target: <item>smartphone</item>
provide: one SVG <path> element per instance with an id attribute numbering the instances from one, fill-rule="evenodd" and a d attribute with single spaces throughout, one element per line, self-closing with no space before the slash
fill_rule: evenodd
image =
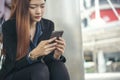
<path id="1" fill-rule="evenodd" d="M 63 30 L 59 31 L 53 31 L 50 37 L 50 38 L 57 37 L 57 38 L 62 37 L 62 36 L 64 32 Z"/>

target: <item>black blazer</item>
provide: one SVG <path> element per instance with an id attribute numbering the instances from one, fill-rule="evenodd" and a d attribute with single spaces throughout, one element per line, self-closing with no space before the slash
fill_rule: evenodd
<path id="1" fill-rule="evenodd" d="M 16 23 L 15 19 L 10 19 L 12 20 L 9 20 L 3 23 L 2 29 L 3 35 L 3 46 L 6 52 L 6 57 L 5 61 L 2 66 L 2 69 L 0 71 L 0 80 L 1 80 L 10 73 L 15 71 L 16 70 L 20 69 L 26 66 L 30 65 L 27 60 L 27 58 L 26 60 L 27 55 L 23 57 L 23 58 L 18 61 L 16 61 L 16 57 L 17 43 L 17 38 L 16 27 Z M 39 39 L 38 44 L 41 40 L 45 40 L 49 39 L 50 36 L 52 31 L 54 30 L 54 23 L 51 21 L 46 19 L 42 19 L 40 22 L 42 25 L 42 29 L 43 33 L 42 36 L 39 37 Z M 48 64 L 52 61 L 53 61 L 52 55 L 54 53 L 51 53 L 51 54 L 46 56 L 44 59 L 46 63 L 47 64 Z M 64 62 L 65 62 L 65 58 L 62 56 L 60 60 Z M 41 58 L 42 57 L 38 58 L 41 59 Z"/>

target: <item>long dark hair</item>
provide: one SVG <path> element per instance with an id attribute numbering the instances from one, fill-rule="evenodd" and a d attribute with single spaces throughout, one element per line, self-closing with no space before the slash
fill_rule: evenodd
<path id="1" fill-rule="evenodd" d="M 27 53 L 29 49 L 30 37 L 30 16 L 28 8 L 29 10 L 29 4 L 30 0 L 13 0 L 12 4 L 11 13 L 11 17 L 9 18 L 15 18 L 16 19 L 16 23 L 17 37 L 17 52 L 16 59 L 18 60 L 25 56 Z"/>

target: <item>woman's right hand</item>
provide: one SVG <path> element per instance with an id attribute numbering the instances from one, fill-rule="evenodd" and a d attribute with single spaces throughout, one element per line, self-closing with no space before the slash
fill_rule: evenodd
<path id="1" fill-rule="evenodd" d="M 53 42 L 57 39 L 56 38 L 55 36 L 54 38 L 52 38 L 48 40 L 44 40 L 40 42 L 36 48 L 31 51 L 31 55 L 35 57 L 36 58 L 40 56 L 48 55 L 50 53 L 54 50 L 56 49 L 56 47 L 57 43 L 51 43 Z"/>

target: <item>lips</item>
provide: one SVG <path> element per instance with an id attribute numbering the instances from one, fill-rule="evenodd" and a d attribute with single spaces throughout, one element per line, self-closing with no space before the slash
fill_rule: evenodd
<path id="1" fill-rule="evenodd" d="M 35 16 L 36 19 L 40 19 L 42 17 L 40 16 Z"/>

